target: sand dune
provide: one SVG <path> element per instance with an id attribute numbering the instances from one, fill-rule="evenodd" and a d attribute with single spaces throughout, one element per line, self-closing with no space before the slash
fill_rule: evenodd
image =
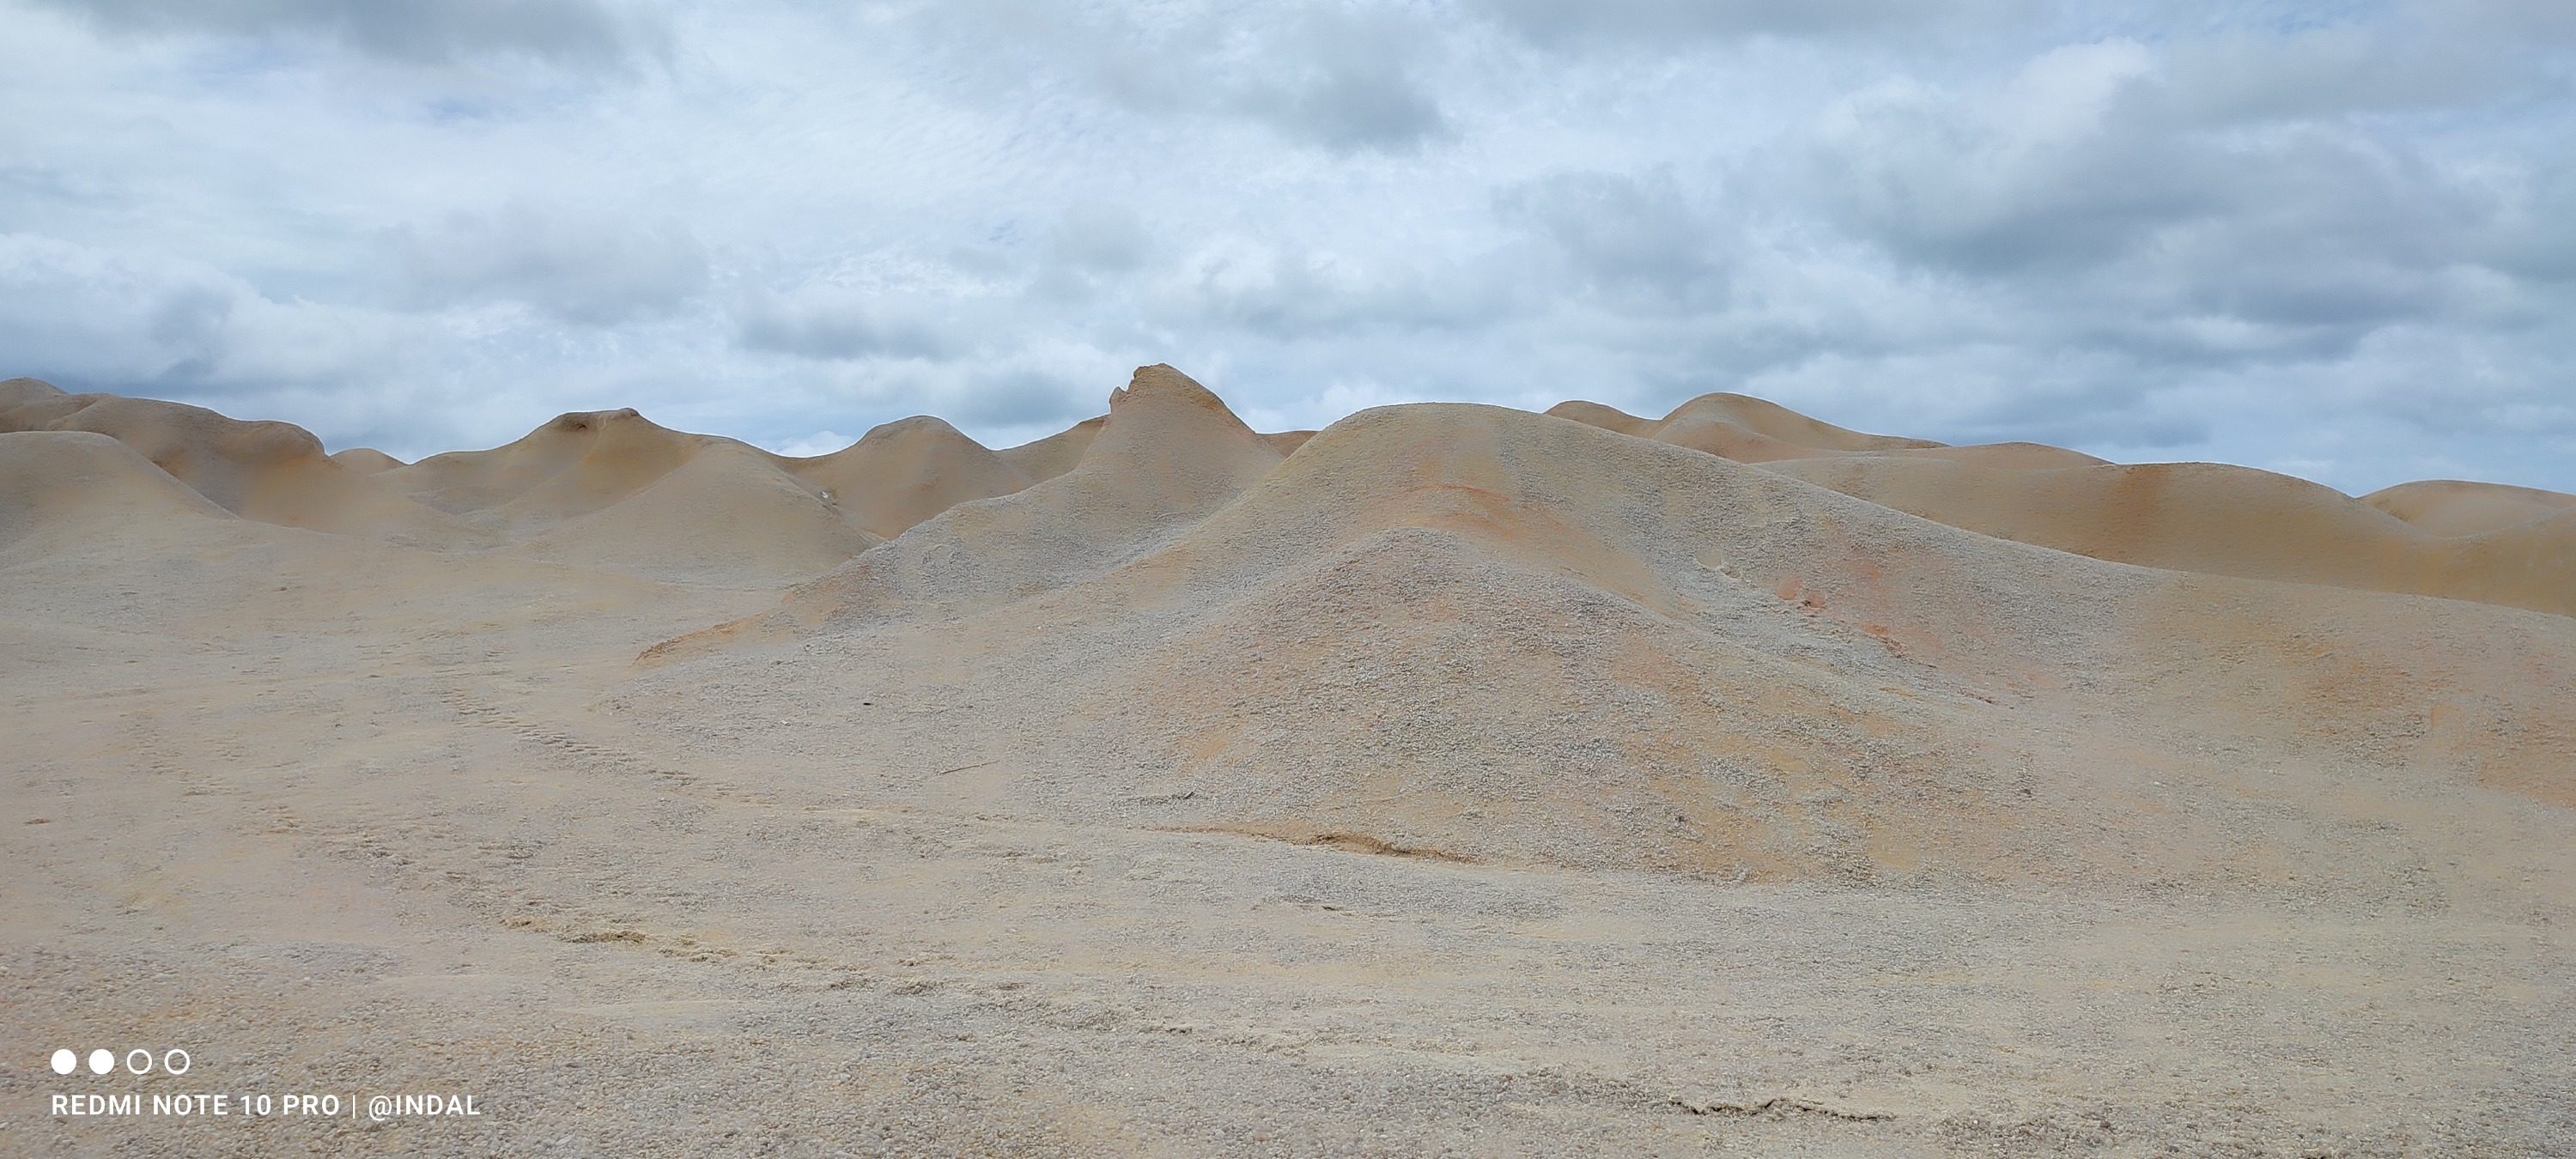
<path id="1" fill-rule="evenodd" d="M 654 424 L 633 410 L 564 414 L 513 443 L 489 451 L 446 453 L 377 476 L 428 503 L 503 533 L 521 533 L 599 511 L 644 490 L 719 440 L 672 431 Z"/>
<path id="2" fill-rule="evenodd" d="M 1439 856 L 1595 866 L 1634 864 L 1761 877 L 1874 878 L 1883 853 L 1910 872 L 2050 874 L 2046 860 L 2019 846 L 2007 803 L 2030 758 L 1984 741 L 1955 690 L 1911 704 L 1880 691 L 1899 669 L 1883 643 L 1855 630 L 1817 630 L 1760 575 L 1821 526 L 1798 517 L 1813 497 L 1758 471 L 1494 408 L 1421 406 L 1362 413 L 1317 436 L 1292 461 L 1175 542 L 1096 580 L 990 616 L 993 646 L 1033 673 L 1100 668 L 1107 687 L 1052 712 L 1095 723 L 1086 745 L 1123 755 L 1092 776 L 1148 770 L 1132 792 L 1187 793 L 1187 803 L 1160 810 L 1170 822 L 1311 840 L 1331 835 Z M 1874 764 L 1872 739 L 1978 775 L 1934 786 Z M 1820 674 L 1785 657 L 1819 648 L 1854 670 Z M 1029 630 L 1040 621 L 1086 625 L 1062 644 Z M 1883 823 L 1858 842 L 1848 823 L 1864 816 Z M 1753 540 L 1728 533 L 1746 523 L 1765 529 Z"/>
<path id="3" fill-rule="evenodd" d="M 2408 728 L 2426 699 L 2451 704 L 2445 735 L 2455 739 L 2522 722 L 2525 746 L 2444 766 L 2552 799 L 2576 784 L 2547 771 L 2576 760 L 2576 734 L 2550 705 L 2576 702 L 2576 622 L 2540 617 L 2497 637 L 2470 605 L 2403 613 L 2420 631 L 2390 631 L 2396 612 L 2362 603 L 2321 616 L 2308 589 L 2278 584 L 2191 588 L 2204 623 L 2197 651 L 2173 649 L 2177 577 L 2074 558 L 1918 521 L 1751 467 L 1491 407 L 1414 406 L 1367 412 L 1338 424 L 1177 538 L 1101 571 L 1101 540 L 1039 537 L 1009 527 L 1009 554 L 979 540 L 916 546 L 946 562 L 962 547 L 981 580 L 1025 601 L 988 600 L 957 642 L 1030 682 L 993 677 L 1040 719 L 1080 722 L 1078 750 L 1117 755 L 1086 770 L 1031 752 L 1059 769 L 1018 790 L 1070 813 L 1097 808 L 1104 781 L 1132 797 L 1181 795 L 1165 822 L 1310 840 L 1333 835 L 1441 856 L 1591 866 L 1646 864 L 1763 879 L 2082 879 L 2150 864 L 2176 879 L 2228 872 L 2228 855 L 2135 817 L 2112 828 L 2158 833 L 2150 843 L 2107 838 L 2070 851 L 2046 836 L 2105 820 L 2120 807 L 2093 773 L 2070 777 L 2054 742 L 1992 708 L 2086 683 L 2134 678 L 2123 694 L 2192 701 L 2210 669 L 2259 653 L 2272 684 L 2138 730 L 2140 745 L 2194 744 L 2252 729 L 2303 759 L 2344 742 L 2298 723 L 2317 713 L 2351 733 Z M 926 569 L 898 573 L 919 589 L 885 582 L 906 542 L 796 594 L 797 621 L 828 634 L 872 631 L 891 605 L 967 612 Z M 2370 690 L 2315 670 L 2322 640 L 2338 658 L 2385 674 Z M 2138 667 L 2138 642 L 2102 625 L 2153 622 L 2166 667 Z M 1048 526 L 1092 527 L 1100 508 L 1072 500 L 1047 512 Z M 2141 543 L 2191 542 L 2140 508 Z M 2474 652 L 2440 645 L 2445 631 L 2484 641 Z M 2205 482 L 2237 497 L 2246 481 L 2223 475 Z"/>
<path id="4" fill-rule="evenodd" d="M 861 514 L 919 508 L 926 492 L 932 511 L 973 493 L 952 466 L 888 463 L 881 478 L 844 458 L 788 461 L 731 440 L 670 432 L 629 411 L 565 415 L 501 449 L 439 455 L 410 466 L 366 448 L 325 456 L 317 439 L 289 423 L 242 423 L 192 406 L 98 395 L 68 395 L 33 379 L 0 383 L 0 426 L 26 431 L 99 433 L 146 457 L 162 479 L 251 520 L 453 551 L 499 550 L 621 574 L 738 586 L 773 586 L 813 576 L 882 541 L 793 473 L 801 467 L 848 488 Z"/>
<path id="5" fill-rule="evenodd" d="M 1734 440 L 1749 436 L 1802 448 L 1850 452 L 1934 448 L 1942 445 L 1928 440 L 1866 434 L 1825 423 L 1764 400 L 1730 393 L 1717 393 L 1699 396 L 1680 405 L 1660 422 L 1653 437 L 1676 445 L 1696 447 L 1701 440 Z"/>
<path id="6" fill-rule="evenodd" d="M 180 405 L 0 383 L 0 700 L 12 889 L 0 916 L 14 1058 L 97 1041 L 199 1044 L 210 1081 L 322 1090 L 344 1081 L 485 1095 L 478 1122 L 113 1124 L 27 1115 L 38 1149 L 251 1154 L 303 1148 L 479 1153 L 794 1150 L 889 1154 L 1494 1154 L 2555 1153 L 2564 1139 L 2576 915 L 2576 497 L 2440 480 L 2353 499 L 2308 482 L 2221 464 L 2118 465 L 2035 443 L 1956 447 L 1842 429 L 1742 395 L 1705 395 L 1656 420 L 1573 401 L 1544 414 L 1457 403 L 1374 408 L 1313 432 L 1256 433 L 1199 382 L 1155 365 L 1112 394 L 1107 416 L 998 452 L 929 417 L 886 424 L 839 453 L 795 460 L 616 410 L 564 415 L 506 446 L 403 463 Z M 37 1107 L 48 1077 L 0 1069 L 9 1098 Z"/>
<path id="7" fill-rule="evenodd" d="M 1274 450 L 1284 456 L 1293 454 L 1318 432 L 1310 430 L 1297 430 L 1264 434 L 1260 437 Z"/>
<path id="8" fill-rule="evenodd" d="M 1922 457 L 2004 469 L 2041 469 L 2103 464 L 2104 460 L 2067 449 L 2026 442 L 1954 447 L 1925 440 L 1864 434 L 1815 420 L 1766 401 L 1736 394 L 1718 393 L 1689 400 L 1660 420 L 1644 419 L 1601 404 L 1578 400 L 1562 403 L 1545 413 L 1604 429 L 1701 451 L 1745 463 L 1848 456 Z"/>
<path id="9" fill-rule="evenodd" d="M 881 425 L 844 450 L 820 457 L 785 461 L 788 471 L 829 493 L 856 524 L 878 538 L 891 538 L 959 503 L 1013 493 L 1029 486 L 1033 478 L 940 419 L 921 416 Z"/>
<path id="10" fill-rule="evenodd" d="M 2477 536 L 2545 518 L 2576 507 L 2576 495 L 2499 484 L 2438 480 L 2401 484 L 2361 497 L 2362 501 L 2433 534 L 2448 537 Z"/>
<path id="11" fill-rule="evenodd" d="M 2259 470 L 2215 464 L 2149 464 L 2015 471 L 1919 460 L 1837 458 L 1773 462 L 1770 469 L 1927 518 L 2002 538 L 2138 565 L 2282 581 L 2471 599 L 2564 614 L 2576 613 L 2576 571 L 2565 564 L 2567 544 L 2551 546 L 2549 534 L 2502 549 L 2485 544 L 2441 541 L 2369 504 L 2312 483 Z"/>
<path id="12" fill-rule="evenodd" d="M 318 439 L 299 427 L 277 422 L 245 422 L 187 405 L 95 394 L 71 395 L 36 380 L 23 378 L 0 383 L 0 431 L 90 431 L 118 439 L 179 480 L 229 511 L 261 522 L 441 547 L 474 546 L 483 540 L 474 530 L 416 503 L 326 456 Z"/>
<path id="13" fill-rule="evenodd" d="M 390 455 L 372 448 L 358 447 L 331 453 L 329 457 L 335 462 L 363 474 L 372 474 L 406 465 L 400 460 Z"/>
<path id="14" fill-rule="evenodd" d="M 136 535 L 176 522 L 231 519 L 232 515 L 156 466 L 118 439 L 87 431 L 0 432 L 0 551 L 19 549 L 41 551 L 64 540 Z"/>
<path id="15" fill-rule="evenodd" d="M 1165 365 L 1139 369 L 1130 385 L 1112 395 L 1110 413 L 1073 469 L 1011 495 L 955 507 L 795 593 L 788 604 L 792 615 L 846 620 L 854 617 L 948 615 L 1022 599 L 1113 567 L 1230 501 L 1280 462 L 1283 458 L 1201 385 Z"/>
<path id="16" fill-rule="evenodd" d="M 996 452 L 1000 457 L 1035 481 L 1047 480 L 1071 471 L 1107 421 L 1107 415 L 1083 421 L 1062 432 L 1030 443 Z"/>
<path id="17" fill-rule="evenodd" d="M 606 507 L 561 522 L 511 548 L 511 553 L 597 570 L 657 579 L 769 588 L 821 574 L 883 540 L 849 521 L 839 510 L 777 469 L 768 456 L 739 445 L 720 444 L 703 449 L 638 491 Z"/>

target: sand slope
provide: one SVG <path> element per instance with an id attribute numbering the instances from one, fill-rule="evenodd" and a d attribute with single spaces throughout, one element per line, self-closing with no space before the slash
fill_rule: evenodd
<path id="1" fill-rule="evenodd" d="M 918 416 L 875 427 L 849 448 L 824 456 L 783 462 L 789 472 L 828 493 L 858 526 L 880 538 L 890 539 L 959 503 L 1013 493 L 1031 485 L 1031 477 L 938 418 Z"/>
<path id="2" fill-rule="evenodd" d="M 43 551 L 68 539 L 133 537 L 176 524 L 233 518 L 231 514 L 155 466 L 120 440 L 86 431 L 0 432 L 0 550 Z"/>
<path id="3" fill-rule="evenodd" d="M 358 447 L 331 453 L 329 457 L 343 466 L 364 474 L 373 474 L 405 465 L 402 461 L 390 455 L 372 448 Z"/>
<path id="4" fill-rule="evenodd" d="M 1546 413 L 1611 431 L 1686 447 L 1745 463 L 1851 456 L 1929 458 L 2003 469 L 2040 469 L 2103 464 L 2104 460 L 2067 449 L 2027 441 L 1956 447 L 1925 440 L 1863 434 L 1816 420 L 1764 400 L 1728 393 L 1716 393 L 1689 400 L 1660 420 L 1644 419 L 1598 403 L 1576 400 L 1558 404 Z"/>
<path id="5" fill-rule="evenodd" d="M 2576 1112 L 2576 616 L 2535 610 L 2575 564 L 2576 508 L 2449 482 L 2353 500 L 2293 479 L 2207 464 L 2107 466 L 2041 446 L 1947 448 L 1849 431 L 1721 395 L 1652 421 L 1571 403 L 1556 417 L 1470 404 L 1379 407 L 1305 437 L 1253 433 L 1211 391 L 1161 366 L 1142 368 L 1100 421 L 998 453 L 931 419 L 889 424 L 840 454 L 796 461 L 612 411 L 565 416 L 505 447 L 399 465 L 318 455 L 298 430 L 12 382 L 0 388 L 11 423 L 113 426 L 0 432 L 0 827 L 12 872 L 0 913 L 0 1053 L 31 1061 L 67 1044 L 189 1045 L 211 1089 L 476 1092 L 474 1119 L 23 1115 L 5 1133 L 38 1153 L 1600 1154 L 1604 1155 L 2559 1154 Z M 311 480 L 345 533 L 245 519 L 282 480 Z M 1 1067 L 0 1098 L 26 1109 L 57 1093 L 163 1088 Z M 429 514 L 461 539 L 406 547 L 361 517 L 386 495 L 389 526 Z"/>
<path id="6" fill-rule="evenodd" d="M 484 541 L 474 530 L 425 507 L 324 455 L 320 441 L 299 427 L 279 422 L 245 422 L 183 404 L 96 394 L 71 395 L 31 378 L 0 383 L 0 431 L 89 431 L 119 439 L 165 471 L 224 508 L 255 521 L 431 546 L 468 547 Z"/>
<path id="7" fill-rule="evenodd" d="M 869 522 L 900 532 L 900 516 L 929 496 L 934 503 L 972 492 L 977 481 L 914 440 L 880 440 L 816 459 L 784 459 L 733 440 L 671 431 L 630 410 L 562 414 L 511 444 L 485 451 L 441 454 L 385 471 L 378 477 L 513 543 L 512 553 L 627 575 L 721 586 L 773 586 L 815 576 L 881 541 Z"/>
<path id="8" fill-rule="evenodd" d="M 1311 430 L 1296 430 L 1263 434 L 1261 437 L 1270 447 L 1284 456 L 1292 455 L 1318 432 Z"/>
<path id="9" fill-rule="evenodd" d="M 1130 385 L 1112 394 L 1110 413 L 1074 468 L 1017 493 L 958 506 L 912 529 L 899 540 L 798 591 L 788 603 L 794 615 L 845 620 L 878 616 L 950 615 L 1025 598 L 1114 567 L 1228 502 L 1281 462 L 1282 457 L 1201 385 L 1165 365 L 1139 369 Z"/>
<path id="10" fill-rule="evenodd" d="M 558 523 L 509 549 L 514 554 L 607 572 L 674 581 L 771 588 L 818 575 L 883 541 L 850 521 L 833 506 L 777 469 L 766 455 L 736 444 L 705 448 L 648 485 L 610 505 Z"/>
<path id="11" fill-rule="evenodd" d="M 2424 702 L 2446 704 L 2437 738 L 2396 756 L 2553 801 L 2575 789 L 2576 730 L 2562 704 L 2576 704 L 2576 622 L 2459 604 L 2382 607 L 2359 595 L 2338 605 L 2297 586 L 2192 578 L 2034 549 L 1940 525 L 1727 461 L 1497 408 L 1422 405 L 1365 412 L 1335 425 L 1172 541 L 1104 573 L 1091 543 L 1009 531 L 1012 554 L 980 541 L 898 544 L 796 594 L 794 621 L 830 637 L 880 630 L 890 606 L 972 615 L 950 645 L 985 656 L 1031 734 L 1059 738 L 1022 759 L 1055 770 L 1015 791 L 1076 814 L 1114 800 L 1165 799 L 1161 821 L 1478 860 L 1662 867 L 1772 879 L 2083 879 L 2150 866 L 2175 879 L 2253 870 L 2226 847 L 2189 840 L 2149 817 L 2118 820 L 2127 774 L 2064 758 L 2063 741 L 1998 708 L 2111 682 L 2119 696 L 2172 702 L 2174 712 L 2127 729 L 2142 753 L 2254 734 L 2303 760 L 2345 760 L 2357 738 L 2420 730 Z M 1025 600 L 944 601 L 933 570 L 895 571 L 906 546 L 975 561 L 976 575 Z M 2210 701 L 2206 682 L 2251 657 L 2267 683 Z M 1047 525 L 1096 527 L 1092 496 L 1065 495 Z M 2112 832 L 2074 848 L 2049 835 L 2105 823 Z M 2515 729 L 2519 746 L 2491 752 L 2466 739 Z M 1064 769 L 1067 739 L 1076 751 L 1115 754 L 1087 768 Z"/>
<path id="12" fill-rule="evenodd" d="M 1082 421 L 1064 431 L 1030 443 L 996 452 L 1000 457 L 1034 481 L 1051 479 L 1072 470 L 1107 421 L 1107 415 Z"/>
<path id="13" fill-rule="evenodd" d="M 2401 484 L 2362 496 L 2360 500 L 2433 534 L 2448 537 L 2476 536 L 2541 519 L 2576 507 L 2576 496 L 2531 488 L 2450 480 L 2433 480 Z"/>
<path id="14" fill-rule="evenodd" d="M 2019 471 L 1919 460 L 1836 458 L 1770 463 L 1770 469 L 1937 521 L 1995 536 L 2126 563 L 2234 576 L 2471 599 L 2563 614 L 2576 613 L 2576 571 L 2566 566 L 2567 548 L 2542 527 L 2523 532 L 2510 546 L 2441 541 L 2369 504 L 2304 480 L 2221 464 L 2148 464 Z"/>
<path id="15" fill-rule="evenodd" d="M 562 415 L 515 442 L 489 451 L 446 453 L 379 475 L 386 483 L 406 489 L 424 502 L 512 536 L 598 511 L 640 492 L 719 440 L 661 428 L 631 409 Z"/>

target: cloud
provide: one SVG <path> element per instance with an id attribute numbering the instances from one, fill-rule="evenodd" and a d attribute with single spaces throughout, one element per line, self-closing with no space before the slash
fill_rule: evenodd
<path id="1" fill-rule="evenodd" d="M 146 251 L 100 249 L 36 235 L 0 234 L 0 349 L 10 356 L 12 372 L 102 388 L 188 393 L 244 386 L 343 384 L 359 379 L 401 352 L 411 329 L 399 319 L 364 309 L 271 299 L 243 280 L 205 264 Z"/>
<path id="2" fill-rule="evenodd" d="M 1497 208 L 1506 220 L 1524 224 L 1548 240 L 1584 282 L 1597 289 L 1639 291 L 1679 298 L 1720 277 L 1719 243 L 1709 222 L 1691 206 L 1668 171 L 1645 178 L 1598 172 L 1563 172 L 1509 186 L 1496 195 Z"/>
<path id="3" fill-rule="evenodd" d="M 2214 210 L 2231 195 L 2232 160 L 2188 146 L 2137 92 L 2154 83 L 2155 57 L 2137 42 L 2119 40 L 2058 48 L 2030 61 L 2010 83 L 1984 93 L 1960 94 L 1902 78 L 1882 82 L 1839 102 L 1816 125 L 1812 149 L 1816 185 L 1847 224 L 1912 260 L 1983 272 L 2105 261 L 2128 252 L 2168 226 Z"/>
<path id="4" fill-rule="evenodd" d="M 578 67 L 618 67 L 663 48 L 664 31 L 638 11 L 593 0 L 36 0 L 42 4 L 82 17 L 100 28 L 124 34 L 204 33 L 241 36 L 308 35 L 321 37 L 385 59 L 414 64 L 439 65 L 486 57 L 519 57 Z"/>
<path id="5" fill-rule="evenodd" d="M 1768 0 L 1473 0 L 1472 6 L 1535 41 L 1549 45 L 1585 40 L 1670 41 L 1676 38 L 1738 38 L 1754 36 L 1823 37 L 1906 30 L 1971 22 L 1988 22 L 2028 12 L 2035 6 L 2010 0 L 1809 0 L 1799 3 L 1779 3 Z"/>
<path id="6" fill-rule="evenodd" d="M 1191 329 L 1234 328 L 1272 339 L 1325 341 L 1362 334 L 1474 329 L 1512 311 L 1511 275 L 1491 260 L 1470 259 L 1426 266 L 1315 252 L 1239 238 L 1213 239 L 1151 289 L 1145 301 L 1162 318 L 1191 324 Z"/>
<path id="7" fill-rule="evenodd" d="M 1447 137 L 1450 130 L 1436 100 L 1410 77 L 1407 47 L 1412 30 L 1390 15 L 1316 11 L 1254 56 L 1258 63 L 1233 96 L 1233 104 L 1292 138 L 1338 150 L 1410 150 Z"/>
<path id="8" fill-rule="evenodd" d="M 417 305 L 438 306 L 483 302 L 516 302 L 576 325 L 607 325 L 672 313 L 710 284 L 707 252 L 686 227 L 672 221 L 638 226 L 598 215 L 513 202 L 495 211 L 455 213 L 428 229 L 401 228 L 391 235 L 408 300 Z"/>
<path id="9" fill-rule="evenodd" d="M 1105 410 L 1105 394 L 1096 381 L 1086 382 L 1044 367 L 1003 368 L 977 375 L 956 389 L 951 411 L 960 424 L 1013 429 L 1037 429 L 1047 433 Z"/>
<path id="10" fill-rule="evenodd" d="M 820 360 L 887 358 L 943 360 L 965 350 L 970 342 L 927 316 L 927 312 L 897 297 L 867 292 L 825 282 L 811 282 L 783 295 L 761 292 L 749 296 L 733 311 L 737 341 L 743 349 Z"/>
<path id="11" fill-rule="evenodd" d="M 1148 254 L 1152 240 L 1139 216 L 1127 206 L 1095 201 L 1082 201 L 1066 207 L 1051 237 L 1052 257 L 1066 266 L 1097 271 L 1122 271 L 1140 267 Z"/>
<path id="12" fill-rule="evenodd" d="M 1408 153 L 1449 138 L 1452 130 L 1437 98 L 1418 76 L 1425 54 L 1441 46 L 1439 30 L 1399 4 L 1272 3 L 1224 0 L 1149 6 L 1073 6 L 1022 0 L 960 0 L 913 9 L 904 23 L 932 52 L 944 54 L 994 92 L 1037 93 L 1072 86 L 1134 113 L 1157 117 L 1220 117 L 1256 122 L 1295 143 L 1339 153 Z"/>
<path id="13" fill-rule="evenodd" d="M 2469 310 L 2499 282 L 2479 264 L 2509 206 L 2488 178 L 2452 168 L 2355 120 L 2243 120 L 2218 116 L 2170 78 L 2156 53 L 2131 40 L 2059 47 L 2032 60 L 2004 85 L 1964 93 L 1897 79 L 1843 100 L 1819 121 L 1811 138 L 1813 187 L 1842 227 L 1905 263 L 1976 281 L 2044 308 L 2054 338 L 2102 344 L 2154 362 L 2341 357 L 2375 327 Z"/>

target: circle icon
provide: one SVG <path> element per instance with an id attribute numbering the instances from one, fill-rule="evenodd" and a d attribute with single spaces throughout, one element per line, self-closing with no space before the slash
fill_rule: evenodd
<path id="1" fill-rule="evenodd" d="M 185 1075 L 192 1065 L 192 1057 L 186 1050 L 174 1048 L 163 1055 L 162 1064 L 165 1071 L 174 1075 Z M 171 1061 L 175 1057 L 176 1061 Z"/>
<path id="2" fill-rule="evenodd" d="M 148 1050 L 136 1049 L 127 1053 L 125 1063 L 129 1073 L 138 1075 L 150 1073 L 153 1065 L 153 1057 Z M 139 1067 L 136 1060 L 139 1056 L 141 1061 Z"/>
<path id="3" fill-rule="evenodd" d="M 117 1061 L 113 1051 L 101 1048 L 93 1051 L 89 1057 L 89 1065 L 94 1074 L 104 1075 L 108 1073 L 115 1067 Z"/>
<path id="4" fill-rule="evenodd" d="M 51 1067 L 56 1075 L 68 1075 L 78 1066 L 78 1058 L 74 1051 L 66 1048 L 55 1051 L 51 1058 Z"/>

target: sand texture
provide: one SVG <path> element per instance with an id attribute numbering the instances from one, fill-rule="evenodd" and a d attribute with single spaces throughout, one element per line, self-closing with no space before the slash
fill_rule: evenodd
<path id="1" fill-rule="evenodd" d="M 2033 443 L 1956 447 L 1844 429 L 1744 395 L 1705 395 L 1656 420 L 1577 401 L 1540 413 L 1455 403 L 1373 408 L 1314 432 L 1256 433 L 1200 382 L 1158 365 L 1111 394 L 1106 416 L 997 452 L 926 416 L 801 460 L 613 411 L 564 415 L 508 446 L 411 462 L 177 404 L 0 383 L 0 723 L 9 798 L 0 1152 L 19 1154 L 2522 1156 L 2576 1154 L 2576 497 L 2450 480 L 2363 496 L 2225 464 L 2120 464 Z M 478 1094 L 476 1119 L 92 1119 L 44 1114 L 52 1093 L 239 1089 Z M 132 1044 L 189 1048 L 191 1078 L 53 1075 L 51 1051 Z"/>

